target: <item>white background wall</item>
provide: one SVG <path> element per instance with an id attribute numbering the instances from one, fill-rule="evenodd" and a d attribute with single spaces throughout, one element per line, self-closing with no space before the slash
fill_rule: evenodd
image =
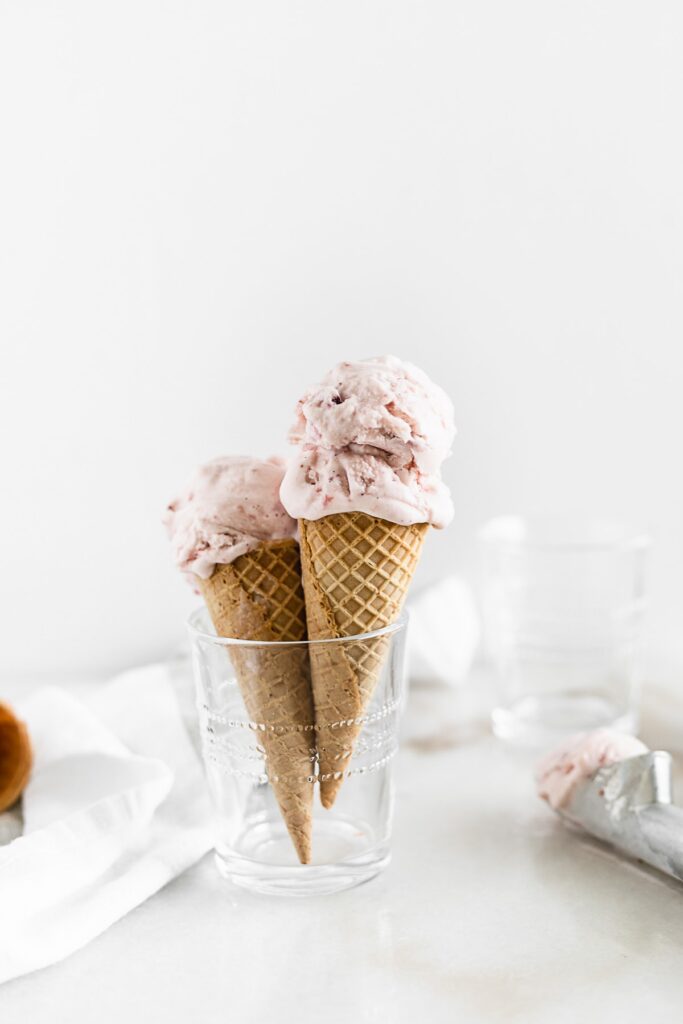
<path id="1" fill-rule="evenodd" d="M 472 573 L 475 525 L 500 510 L 585 509 L 651 524 L 657 536 L 656 588 L 658 641 L 675 651 L 683 623 L 682 310 L 683 242 L 683 8 L 678 1 L 498 0 L 304 0 L 59 2 L 5 0 L 0 6 L 0 278 L 2 500 L 0 504 L 0 672 L 102 671 L 162 656 L 179 644 L 190 597 L 172 567 L 158 517 L 196 462 L 220 453 L 285 451 L 284 435 L 297 394 L 340 358 L 392 352 L 421 364 L 454 398 L 460 433 L 446 476 L 454 489 L 458 517 L 448 533 L 431 535 L 421 579 L 450 568 Z"/>

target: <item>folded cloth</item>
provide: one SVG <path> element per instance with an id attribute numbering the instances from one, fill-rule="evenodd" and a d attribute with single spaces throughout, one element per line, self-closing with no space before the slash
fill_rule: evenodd
<path id="1" fill-rule="evenodd" d="M 450 684 L 458 684 L 465 680 L 470 669 L 480 641 L 481 628 L 475 600 L 468 584 L 457 576 L 448 576 L 420 591 L 408 604 L 410 615 L 410 625 L 408 633 L 408 657 L 411 682 L 440 682 Z"/>
<path id="2" fill-rule="evenodd" d="M 210 812 L 201 765 L 183 725 L 168 669 L 163 664 L 127 672 L 92 695 L 87 707 L 61 689 L 41 689 L 16 710 L 27 724 L 34 751 L 34 769 L 23 799 L 24 834 L 0 850 L 0 982 L 61 960 L 90 941 L 200 858 L 211 847 Z"/>

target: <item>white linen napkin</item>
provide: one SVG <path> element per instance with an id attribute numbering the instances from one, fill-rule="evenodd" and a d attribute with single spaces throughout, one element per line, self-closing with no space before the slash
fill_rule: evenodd
<path id="1" fill-rule="evenodd" d="M 159 664 L 125 673 L 91 696 L 88 708 L 61 689 L 43 688 L 17 709 L 28 726 L 35 757 L 31 779 L 23 798 L 24 834 L 0 849 L 0 982 L 60 960 L 80 948 L 196 861 L 211 847 L 210 812 L 201 766 L 183 725 L 167 667 Z"/>
<path id="2" fill-rule="evenodd" d="M 456 576 L 447 576 L 417 593 L 408 603 L 410 622 L 408 634 L 408 651 L 410 682 L 437 682 L 455 685 L 464 682 L 470 670 L 479 645 L 481 630 L 477 607 L 471 588 L 464 580 Z"/>

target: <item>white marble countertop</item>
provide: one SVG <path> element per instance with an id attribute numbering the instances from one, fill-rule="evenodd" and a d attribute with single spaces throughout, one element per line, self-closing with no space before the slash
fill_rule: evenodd
<path id="1" fill-rule="evenodd" d="M 301 901 L 251 895 L 220 881 L 209 856 L 69 960 L 0 987 L 1 1024 L 101 1024 L 266 1022 L 409 1022 L 512 1022 L 561 1024 L 583 1020 L 612 1024 L 647 1019 L 648 1024 L 673 1024 L 683 1003 L 683 886 L 616 857 L 604 848 L 567 830 L 534 796 L 530 755 L 508 750 L 490 736 L 483 720 L 469 714 L 455 691 L 436 689 L 414 691 L 406 721 L 406 736 L 398 767 L 398 792 L 393 861 L 384 875 L 353 891 Z M 672 718 L 668 701 L 652 693 L 642 735 L 652 744 L 666 746 L 680 756 L 683 714 Z"/>

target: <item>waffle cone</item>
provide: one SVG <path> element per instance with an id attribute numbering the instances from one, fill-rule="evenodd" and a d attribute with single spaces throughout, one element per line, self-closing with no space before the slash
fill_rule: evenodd
<path id="1" fill-rule="evenodd" d="M 299 522 L 302 569 L 309 640 L 328 639 L 355 635 L 380 629 L 395 622 L 403 605 L 421 550 L 428 524 L 404 526 L 358 512 L 347 512 Z M 312 645 L 310 655 L 318 755 L 321 802 L 328 808 L 334 803 L 362 724 L 356 721 L 365 714 L 388 651 L 389 637 L 383 636 L 345 645 Z"/>
<path id="2" fill-rule="evenodd" d="M 273 728 L 259 733 L 266 759 L 266 769 L 283 817 L 300 861 L 309 864 L 311 855 L 314 744 L 312 696 L 307 652 L 303 646 L 291 648 L 232 648 L 229 652 L 250 721 Z M 300 641 L 306 639 L 306 624 L 298 544 L 293 540 L 268 541 L 229 564 L 217 566 L 209 579 L 198 581 L 218 636 L 256 641 Z"/>
<path id="3" fill-rule="evenodd" d="M 20 796 L 28 780 L 32 764 L 32 753 L 27 731 L 25 725 L 18 719 L 7 705 L 0 703 L 0 813 L 12 806 Z"/>

